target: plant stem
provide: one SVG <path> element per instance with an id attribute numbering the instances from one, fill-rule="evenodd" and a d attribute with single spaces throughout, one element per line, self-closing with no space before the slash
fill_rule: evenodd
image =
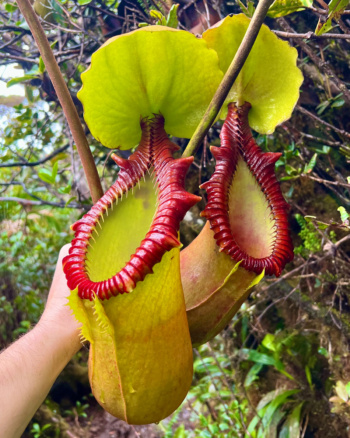
<path id="1" fill-rule="evenodd" d="M 92 199 L 94 203 L 103 195 L 103 191 L 95 163 L 77 112 L 65 82 L 50 46 L 40 22 L 31 5 L 29 0 L 17 0 L 17 3 L 23 15 L 27 22 L 38 47 L 48 73 L 53 85 L 62 108 L 65 115 L 80 157 L 88 184 Z"/>
<path id="2" fill-rule="evenodd" d="M 242 68 L 251 50 L 254 43 L 265 18 L 268 10 L 273 1 L 274 0 L 260 0 L 246 33 L 237 52 L 236 53 L 224 77 L 210 103 L 203 117 L 185 150 L 182 156 L 184 157 L 188 157 L 195 154 L 197 150 L 218 114 L 230 90 Z"/>

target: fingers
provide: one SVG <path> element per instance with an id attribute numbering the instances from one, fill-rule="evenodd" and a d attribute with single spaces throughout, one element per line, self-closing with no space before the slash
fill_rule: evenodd
<path id="1" fill-rule="evenodd" d="M 68 255 L 71 245 L 70 243 L 65 245 L 60 249 L 57 265 L 60 262 L 62 262 L 62 259 L 67 255 Z"/>

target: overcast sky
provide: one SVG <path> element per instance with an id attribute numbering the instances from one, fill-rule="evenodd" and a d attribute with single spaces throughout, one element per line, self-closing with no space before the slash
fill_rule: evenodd
<path id="1" fill-rule="evenodd" d="M 0 95 L 1 96 L 18 95 L 23 96 L 25 95 L 24 86 L 20 84 L 17 84 L 7 88 L 6 83 L 2 79 L 6 79 L 11 78 L 20 77 L 24 76 L 24 70 L 15 68 L 15 64 L 10 64 L 5 66 L 0 66 Z"/>

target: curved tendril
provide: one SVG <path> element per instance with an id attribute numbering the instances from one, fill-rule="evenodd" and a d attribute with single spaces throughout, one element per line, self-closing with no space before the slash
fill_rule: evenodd
<path id="1" fill-rule="evenodd" d="M 229 103 L 228 114 L 221 132 L 221 147 L 211 147 L 211 151 L 216 161 L 215 171 L 210 180 L 201 186 L 207 191 L 208 199 L 206 207 L 202 213 L 209 221 L 219 248 L 236 261 L 242 261 L 240 266 L 250 271 L 261 273 L 264 268 L 266 274 L 279 276 L 286 263 L 293 259 L 293 248 L 288 229 L 288 221 L 287 212 L 289 207 L 284 199 L 274 172 L 275 163 L 281 155 L 280 153 L 263 153 L 253 139 L 248 122 L 248 113 L 251 106 L 248 102 L 238 108 L 234 103 Z M 230 188 L 233 183 L 239 159 L 243 159 L 265 196 L 274 224 L 273 242 L 271 247 L 269 256 L 260 258 L 253 257 L 240 247 L 231 229 L 229 214 L 229 198 Z"/>
<path id="2" fill-rule="evenodd" d="M 131 292 L 135 287 L 137 282 L 143 280 L 147 274 L 152 273 L 153 266 L 161 260 L 164 253 L 180 245 L 178 238 L 179 225 L 188 209 L 198 202 L 200 198 L 185 191 L 184 182 L 187 171 L 194 157 L 174 159 L 172 153 L 179 147 L 169 140 L 164 128 L 164 118 L 160 115 L 156 115 L 151 119 L 141 119 L 142 137 L 140 143 L 136 151 L 126 160 L 115 155 L 111 156 L 120 168 L 117 180 L 105 194 L 82 219 L 76 222 L 72 227 L 75 234 L 69 253 L 63 260 L 63 265 L 70 289 L 78 288 L 78 293 L 81 298 L 92 299 L 95 294 L 102 300 L 127 292 Z M 98 282 L 90 280 L 87 265 L 87 252 L 90 238 L 94 240 L 92 234 L 100 224 L 99 220 L 115 202 L 136 185 L 151 168 L 155 176 L 158 192 L 157 201 L 157 210 L 149 230 L 137 249 L 123 268 L 112 277 Z"/>

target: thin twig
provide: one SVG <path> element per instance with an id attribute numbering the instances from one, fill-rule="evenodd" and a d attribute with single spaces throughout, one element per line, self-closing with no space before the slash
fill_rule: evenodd
<path id="1" fill-rule="evenodd" d="M 37 44 L 43 60 L 60 102 L 64 113 L 66 117 L 81 159 L 85 174 L 94 204 L 103 194 L 102 188 L 94 160 L 76 109 L 74 105 L 70 94 L 52 51 L 43 29 L 29 1 L 30 0 L 17 0 L 17 3 L 30 28 L 34 38 Z"/>
<path id="2" fill-rule="evenodd" d="M 325 185 L 331 185 L 344 187 L 348 189 L 350 189 L 350 184 L 344 183 L 337 181 L 330 181 L 312 176 L 308 174 L 307 175 L 303 175 L 305 176 L 312 180 L 317 181 L 315 182 L 321 183 Z"/>
<path id="3" fill-rule="evenodd" d="M 0 53 L 0 59 L 11 59 L 22 62 L 30 63 L 34 64 L 38 64 L 38 59 L 35 59 L 13 55 L 5 54 Z"/>
<path id="4" fill-rule="evenodd" d="M 333 125 L 332 125 L 318 117 L 316 115 L 297 104 L 296 108 L 297 110 L 313 119 L 322 125 L 323 125 L 336 132 L 340 135 L 350 138 L 350 133 L 344 130 L 338 128 Z"/>
<path id="5" fill-rule="evenodd" d="M 59 148 L 44 158 L 40 160 L 34 162 L 30 162 L 26 161 L 20 162 L 1 164 L 0 163 L 0 168 L 21 167 L 34 167 L 38 165 L 42 164 L 48 161 L 54 157 L 68 149 L 69 145 L 70 144 L 68 144 L 64 146 L 60 148 Z"/>
<path id="6" fill-rule="evenodd" d="M 13 45 L 18 41 L 24 36 L 24 33 L 23 33 L 16 36 L 12 39 L 6 43 L 0 46 L 0 50 L 3 50 L 7 47 L 9 47 Z"/>
<path id="7" fill-rule="evenodd" d="M 19 32 L 23 33 L 30 34 L 30 30 L 23 28 L 19 26 L 11 25 L 1 25 L 0 27 L 0 31 L 12 31 Z"/>
<path id="8" fill-rule="evenodd" d="M 41 200 L 43 201 L 37 201 L 29 200 L 24 198 L 16 197 L 0 197 L 0 202 L 14 202 L 27 206 L 38 206 L 47 205 L 61 208 L 65 208 L 86 209 L 84 210 L 90 209 L 91 205 L 80 205 L 75 203 L 71 203 L 67 205 L 64 203 L 58 203 L 47 201 Z"/>
<path id="9" fill-rule="evenodd" d="M 238 76 L 251 50 L 260 30 L 268 10 L 273 0 L 260 0 L 256 10 L 241 44 L 232 61 L 224 77 L 207 109 L 205 114 L 187 146 L 183 154 L 183 157 L 188 157 L 195 154 L 219 112 L 234 82 Z"/>
<path id="10" fill-rule="evenodd" d="M 343 97 L 346 102 L 350 103 L 350 91 L 342 80 L 339 79 L 338 75 L 336 75 L 331 66 L 326 62 L 321 59 L 317 56 L 309 45 L 305 41 L 301 40 L 298 43 L 302 50 L 307 54 L 317 67 L 333 80 L 336 85 L 343 94 Z M 290 25 L 286 19 L 281 17 L 282 18 L 278 18 L 278 23 L 288 32 L 294 34 L 296 33 Z"/>
<path id="11" fill-rule="evenodd" d="M 339 148 L 339 147 L 349 151 L 350 153 L 350 148 L 343 143 L 338 141 L 332 141 L 318 137 L 302 132 L 300 132 L 300 133 L 303 139 L 304 138 L 332 147 Z"/>
<path id="12" fill-rule="evenodd" d="M 334 244 L 337 248 L 338 247 L 350 239 L 350 234 L 345 236 Z"/>
<path id="13" fill-rule="evenodd" d="M 317 35 L 313 32 L 309 32 L 301 34 L 292 32 L 288 32 L 272 30 L 278 36 L 282 38 L 293 39 L 310 39 L 308 40 L 317 39 L 350 39 L 350 35 L 349 34 L 345 34 L 327 33 L 321 35 Z"/>

